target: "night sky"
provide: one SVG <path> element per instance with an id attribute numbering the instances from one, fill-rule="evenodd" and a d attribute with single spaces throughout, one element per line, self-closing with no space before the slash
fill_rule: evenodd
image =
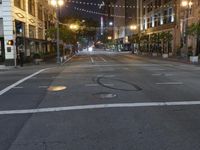
<path id="1" fill-rule="evenodd" d="M 80 16 L 84 18 L 90 18 L 94 19 L 98 21 L 100 20 L 100 15 L 92 14 L 93 13 L 88 13 L 83 11 L 79 11 L 74 9 L 75 7 L 81 9 L 90 10 L 88 11 L 93 11 L 101 13 L 102 11 L 103 10 L 98 8 L 100 7 L 92 5 L 88 5 L 80 4 L 79 1 L 80 2 L 93 3 L 101 4 L 102 2 L 102 0 L 73 0 L 79 4 L 71 2 L 66 2 L 66 6 L 64 7 L 62 12 L 62 16 Z"/>

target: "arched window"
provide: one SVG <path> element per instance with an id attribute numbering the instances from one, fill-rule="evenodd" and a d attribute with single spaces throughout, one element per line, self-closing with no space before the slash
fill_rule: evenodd
<path id="1" fill-rule="evenodd" d="M 28 0 L 28 10 L 29 14 L 33 15 L 34 17 L 35 15 L 35 0 Z"/>

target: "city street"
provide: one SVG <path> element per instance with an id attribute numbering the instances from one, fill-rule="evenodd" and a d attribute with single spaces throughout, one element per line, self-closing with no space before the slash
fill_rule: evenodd
<path id="1" fill-rule="evenodd" d="M 70 61 L 60 66 L 48 66 L 26 67 L 18 69 L 13 69 L 0 72 L 0 150 L 200 150 L 200 84 L 199 80 L 200 72 L 200 67 L 182 63 L 137 56 L 129 53 L 98 51 L 92 52 L 81 52 L 73 57 Z"/>

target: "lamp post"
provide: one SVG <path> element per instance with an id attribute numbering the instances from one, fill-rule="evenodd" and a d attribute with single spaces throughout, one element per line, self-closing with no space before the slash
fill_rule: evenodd
<path id="1" fill-rule="evenodd" d="M 182 0 L 181 5 L 184 9 L 185 8 L 184 22 L 183 20 L 184 24 L 182 34 L 182 41 L 183 47 L 186 51 L 187 54 L 188 52 L 188 39 L 186 31 L 188 27 L 188 25 L 189 13 L 193 4 L 191 0 Z"/>
<path id="2" fill-rule="evenodd" d="M 51 0 L 51 5 L 55 7 L 56 9 L 56 18 L 57 18 L 56 22 L 57 36 L 57 63 L 60 64 L 60 50 L 59 43 L 60 43 L 59 40 L 60 42 L 59 35 L 60 37 L 59 31 L 60 33 L 59 28 L 59 13 L 60 7 L 64 5 L 64 1 L 62 0 Z"/>
<path id="3" fill-rule="evenodd" d="M 136 35 L 138 33 L 135 34 L 135 31 L 136 33 L 138 29 L 137 25 L 131 25 L 130 28 L 131 31 L 133 31 L 133 36 Z M 134 53 L 136 45 L 136 40 L 134 44 L 132 47 L 133 49 L 132 48 L 132 53 Z M 131 43 L 131 45 L 132 45 L 132 44 Z"/>

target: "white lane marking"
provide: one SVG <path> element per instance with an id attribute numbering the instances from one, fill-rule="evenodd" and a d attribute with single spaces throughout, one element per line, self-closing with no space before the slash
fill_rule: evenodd
<path id="1" fill-rule="evenodd" d="M 145 107 L 159 107 L 176 106 L 185 106 L 200 105 L 200 101 L 181 101 L 179 102 L 153 102 L 135 103 L 124 103 L 106 104 L 88 105 L 73 106 L 61 107 L 42 108 L 34 109 L 15 110 L 10 110 L 0 111 L 0 115 L 7 115 L 24 114 L 33 114 L 40 113 L 53 112 L 57 112 L 75 110 L 86 110 L 97 109 L 114 108 L 128 108 Z"/>
<path id="2" fill-rule="evenodd" d="M 103 85 L 113 87 L 115 85 L 113 84 L 105 84 Z"/>
<path id="3" fill-rule="evenodd" d="M 152 76 L 162 76 L 162 75 L 166 77 L 174 76 L 174 74 L 168 74 L 162 73 L 158 73 L 156 74 L 152 74 Z"/>
<path id="4" fill-rule="evenodd" d="M 165 82 L 161 83 L 155 83 L 158 85 L 183 85 L 183 83 L 181 82 Z"/>
<path id="5" fill-rule="evenodd" d="M 43 88 L 48 88 L 48 86 L 39 86 L 38 88 L 42 89 Z"/>
<path id="6" fill-rule="evenodd" d="M 63 65 L 71 60 L 75 55 L 73 55 L 73 56 L 69 58 L 60 65 Z"/>
<path id="7" fill-rule="evenodd" d="M 24 88 L 19 86 L 17 87 L 13 87 L 13 89 L 20 89 Z"/>
<path id="8" fill-rule="evenodd" d="M 163 74 L 152 74 L 152 76 L 161 76 Z"/>
<path id="9" fill-rule="evenodd" d="M 93 65 L 94 61 L 94 60 L 91 56 L 90 59 Z"/>
<path id="10" fill-rule="evenodd" d="M 102 57 L 99 58 L 101 59 L 105 62 L 108 62 Z"/>
<path id="11" fill-rule="evenodd" d="M 156 69 L 147 69 L 150 71 L 165 71 L 167 69 L 158 69 L 154 68 Z"/>
<path id="12" fill-rule="evenodd" d="M 126 68 L 122 68 L 125 70 L 129 70 L 129 68 L 125 67 Z"/>
<path id="13" fill-rule="evenodd" d="M 11 90 L 13 88 L 17 86 L 31 78 L 41 73 L 42 72 L 46 71 L 47 70 L 51 68 L 47 68 L 45 69 L 39 70 L 39 71 L 22 79 L 11 85 L 0 91 L 0 96 Z"/>
<path id="14" fill-rule="evenodd" d="M 166 77 L 173 76 L 175 75 L 173 74 L 165 74 Z"/>
<path id="15" fill-rule="evenodd" d="M 86 87 L 96 87 L 100 85 L 97 84 L 85 84 Z"/>
<path id="16" fill-rule="evenodd" d="M 115 75 L 105 75 L 104 77 L 109 78 L 113 78 L 117 76 Z"/>

